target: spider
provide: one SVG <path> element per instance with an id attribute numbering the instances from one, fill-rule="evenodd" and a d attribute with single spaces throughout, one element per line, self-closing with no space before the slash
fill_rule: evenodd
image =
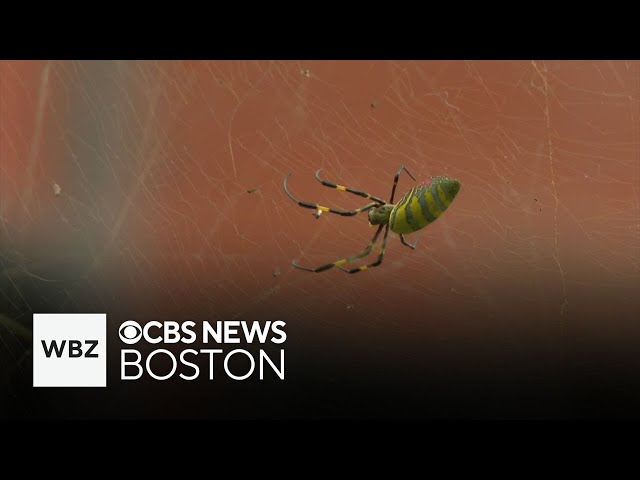
<path id="1" fill-rule="evenodd" d="M 377 230 L 370 242 L 361 252 L 343 259 L 314 268 L 303 267 L 292 261 L 294 267 L 301 270 L 318 273 L 337 267 L 350 274 L 357 273 L 380 265 L 383 261 L 389 230 L 399 235 L 402 244 L 412 249 L 417 245 L 406 241 L 404 234 L 416 232 L 433 222 L 447 209 L 460 190 L 460 181 L 444 176 L 438 176 L 427 179 L 424 183 L 410 189 L 397 204 L 393 203 L 396 189 L 400 174 L 404 171 L 415 181 L 415 177 L 402 165 L 395 176 L 389 202 L 362 191 L 352 189 L 320 179 L 321 168 L 316 173 L 316 178 L 322 185 L 353 194 L 372 200 L 368 205 L 352 210 L 339 210 L 299 200 L 287 190 L 287 180 L 291 173 L 284 177 L 284 189 L 288 196 L 300 206 L 315 210 L 314 217 L 319 218 L 323 211 L 345 216 L 353 216 L 368 210 L 368 219 L 371 226 L 379 225 Z M 346 270 L 342 265 L 369 255 L 383 228 L 385 229 L 381 250 L 376 261 L 370 264 Z"/>

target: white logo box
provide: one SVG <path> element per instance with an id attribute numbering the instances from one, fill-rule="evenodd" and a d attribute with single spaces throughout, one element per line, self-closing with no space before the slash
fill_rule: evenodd
<path id="1" fill-rule="evenodd" d="M 106 387 L 106 313 L 75 313 L 71 314 L 57 313 L 38 313 L 33 315 L 33 387 Z"/>

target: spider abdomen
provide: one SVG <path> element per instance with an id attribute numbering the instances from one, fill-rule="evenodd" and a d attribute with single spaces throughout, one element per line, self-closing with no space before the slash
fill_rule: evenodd
<path id="1" fill-rule="evenodd" d="M 395 206 L 389 217 L 389 229 L 398 234 L 408 234 L 419 230 L 432 223 L 444 213 L 456 196 L 460 188 L 459 181 L 447 177 L 433 177 L 430 181 L 409 190 L 405 195 Z"/>

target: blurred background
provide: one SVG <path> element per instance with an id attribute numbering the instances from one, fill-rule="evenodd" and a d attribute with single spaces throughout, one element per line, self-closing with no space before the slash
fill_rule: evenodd
<path id="1" fill-rule="evenodd" d="M 119 418 L 519 418 L 640 417 L 640 62 L 614 61 L 2 61 L 0 69 L 0 418 L 104 417 Z M 111 352 L 118 352 L 117 328 L 124 320 L 285 320 L 286 380 L 121 382 L 117 354 L 110 354 L 107 389 L 36 389 L 32 388 L 31 325 L 33 312 L 107 312 Z M 290 268 L 291 259 L 311 268 L 361 251 L 373 234 L 365 215 L 347 218 L 324 213 L 318 220 L 283 194 L 282 181 L 290 173 L 289 190 L 301 200 L 348 209 L 366 204 L 358 197 L 320 186 L 313 174 L 321 167 L 325 179 L 388 199 L 396 170 L 404 164 L 419 181 L 443 173 L 458 179 L 463 187 L 451 207 L 437 222 L 407 239 L 419 242 L 412 252 L 391 235 L 383 264 L 353 276 L 334 269 L 317 275 Z M 416 183 L 403 173 L 398 186 L 397 199 Z"/>

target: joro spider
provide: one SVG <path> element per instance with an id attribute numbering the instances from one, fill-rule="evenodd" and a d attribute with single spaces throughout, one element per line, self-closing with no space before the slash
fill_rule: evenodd
<path id="1" fill-rule="evenodd" d="M 459 181 L 446 176 L 440 176 L 432 177 L 421 184 L 410 189 L 397 204 L 393 203 L 396 189 L 400 174 L 404 171 L 415 181 L 415 177 L 402 165 L 395 176 L 390 198 L 388 202 L 367 193 L 329 182 L 320 178 L 320 168 L 316 173 L 316 178 L 322 185 L 353 194 L 372 200 L 372 202 L 360 208 L 349 210 L 334 209 L 316 204 L 298 200 L 287 190 L 287 180 L 291 173 L 284 177 L 284 189 L 288 196 L 299 205 L 305 208 L 316 210 L 315 217 L 319 218 L 322 212 L 328 212 L 343 216 L 354 216 L 365 211 L 369 211 L 368 216 L 370 226 L 378 225 L 377 230 L 370 242 L 361 252 L 346 258 L 314 268 L 303 267 L 292 261 L 294 267 L 301 270 L 318 273 L 337 267 L 348 273 L 357 273 L 380 265 L 383 261 L 389 230 L 399 235 L 402 244 L 414 250 L 415 245 L 406 241 L 404 234 L 412 233 L 422 229 L 440 217 L 453 201 L 460 189 Z M 384 226 L 385 230 L 381 250 L 375 262 L 352 269 L 344 269 L 342 265 L 369 255 Z"/>

